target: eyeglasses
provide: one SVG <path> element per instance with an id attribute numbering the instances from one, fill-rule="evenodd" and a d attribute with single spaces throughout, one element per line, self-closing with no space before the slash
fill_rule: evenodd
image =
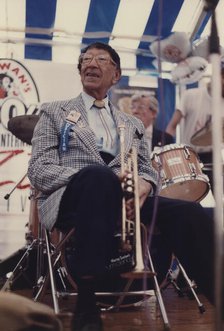
<path id="1" fill-rule="evenodd" d="M 94 58 L 97 63 L 97 64 L 101 66 L 105 66 L 111 63 L 116 66 L 116 64 L 109 56 L 105 55 L 98 55 L 94 56 L 91 54 L 87 54 L 85 53 L 80 55 L 79 60 L 82 66 L 83 65 L 87 65 L 91 63 Z"/>
<path id="2" fill-rule="evenodd" d="M 146 111 L 150 110 L 152 112 L 156 114 L 157 114 L 157 110 L 149 106 L 143 105 L 133 104 L 132 106 L 131 104 L 131 109 L 133 110 Z"/>
<path id="3" fill-rule="evenodd" d="M 136 110 L 136 109 L 139 110 L 144 111 L 149 109 L 150 108 L 144 105 L 133 104 L 132 106 L 131 104 L 131 109 Z"/>

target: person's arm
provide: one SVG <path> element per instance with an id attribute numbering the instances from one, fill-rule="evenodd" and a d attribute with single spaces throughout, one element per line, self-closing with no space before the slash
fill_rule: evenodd
<path id="1" fill-rule="evenodd" d="M 181 114 L 180 110 L 176 109 L 171 119 L 166 128 L 166 132 L 173 136 L 173 138 L 176 134 L 176 130 L 177 126 L 180 122 L 183 117 L 182 112 Z"/>

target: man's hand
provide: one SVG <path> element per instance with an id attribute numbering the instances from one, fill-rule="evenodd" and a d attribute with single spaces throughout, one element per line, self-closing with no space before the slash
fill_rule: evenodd
<path id="1" fill-rule="evenodd" d="M 152 185 L 148 182 L 143 179 L 144 178 L 138 177 L 138 181 L 139 197 L 139 204 L 140 208 L 143 206 L 144 202 L 152 189 Z M 135 213 L 135 211 L 134 198 L 132 198 L 126 201 L 126 214 L 127 218 L 131 220 L 134 219 Z"/>

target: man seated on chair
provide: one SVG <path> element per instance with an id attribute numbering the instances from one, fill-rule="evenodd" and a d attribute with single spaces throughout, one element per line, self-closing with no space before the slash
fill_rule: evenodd
<path id="1" fill-rule="evenodd" d="M 83 49 L 79 58 L 78 67 L 83 87 L 81 94 L 74 99 L 43 104 L 40 111 L 40 118 L 35 128 L 32 141 L 32 154 L 28 169 L 28 175 L 32 185 L 39 191 L 38 202 L 39 219 L 47 229 L 59 228 L 63 233 L 75 227 L 75 238 L 74 271 L 78 289 L 78 295 L 73 324 L 73 330 L 103 330 L 103 325 L 96 305 L 95 288 L 95 279 L 102 278 L 108 274 L 107 266 L 110 261 L 114 235 L 120 225 L 123 193 L 122 184 L 126 176 L 126 170 L 121 174 L 121 164 L 119 127 L 124 126 L 124 148 L 126 161 L 128 152 L 135 146 L 137 150 L 139 200 L 141 212 L 141 221 L 147 224 L 153 223 L 156 214 L 156 223 L 166 243 L 180 260 L 187 269 L 189 274 L 212 302 L 213 298 L 213 222 L 205 213 L 199 204 L 155 196 L 158 174 L 151 165 L 147 144 L 144 127 L 141 121 L 135 117 L 117 110 L 110 101 L 108 90 L 118 82 L 121 76 L 120 58 L 116 51 L 108 45 L 96 42 Z M 133 219 L 135 206 L 132 197 L 126 201 L 125 207 L 127 219 Z"/>
<path id="2" fill-rule="evenodd" d="M 164 131 L 157 129 L 155 125 L 155 122 L 159 112 L 159 104 L 157 98 L 152 95 L 138 94 L 134 94 L 131 99 L 131 113 L 142 121 L 144 125 L 146 134 L 146 137 L 148 144 L 150 154 L 156 146 L 160 147 L 165 145 L 174 143 L 174 138 L 169 134 Z"/>

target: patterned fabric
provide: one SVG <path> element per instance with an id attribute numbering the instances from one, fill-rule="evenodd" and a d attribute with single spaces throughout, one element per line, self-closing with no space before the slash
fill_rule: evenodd
<path id="1" fill-rule="evenodd" d="M 79 97 L 69 100 L 52 102 L 43 104 L 40 113 L 40 118 L 35 128 L 32 141 L 32 154 L 28 169 L 28 176 L 32 186 L 39 191 L 38 200 L 38 208 L 40 221 L 49 229 L 52 229 L 57 218 L 61 197 L 66 187 L 72 176 L 85 166 L 98 164 L 107 165 L 101 157 L 97 148 L 95 136 L 88 124 L 87 115 L 81 95 L 77 96 Z M 124 123 L 126 128 L 125 135 L 125 153 L 127 154 L 133 145 L 137 146 L 138 154 L 138 164 L 140 176 L 156 185 L 157 183 L 157 172 L 150 165 L 150 159 L 144 134 L 144 129 L 143 125 L 139 120 L 132 116 L 119 111 L 110 103 L 111 111 L 116 125 Z M 66 122 L 66 119 L 71 112 L 75 119 L 71 124 L 68 140 L 68 147 L 66 151 L 60 150 L 59 148 L 63 134 L 63 128 Z M 120 174 L 120 155 L 118 154 L 108 165 L 116 174 Z"/>

